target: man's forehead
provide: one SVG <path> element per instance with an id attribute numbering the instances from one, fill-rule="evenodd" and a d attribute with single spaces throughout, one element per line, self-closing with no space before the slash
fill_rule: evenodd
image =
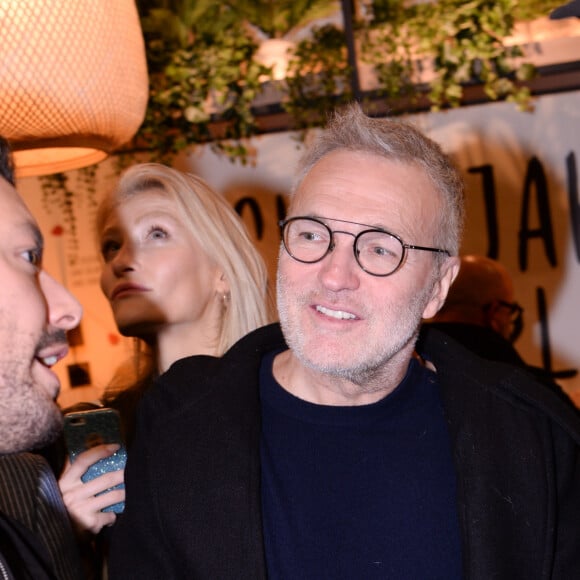
<path id="1" fill-rule="evenodd" d="M 0 177 L 0 228 L 5 231 L 23 228 L 29 231 L 36 239 L 40 245 L 42 241 L 42 237 L 37 223 L 22 198 L 11 184 L 7 182 L 4 178 Z"/>
<path id="2" fill-rule="evenodd" d="M 12 184 L 11 184 L 4 178 L 0 176 L 0 203 L 3 205 L 9 205 L 22 206 L 26 207 L 22 199 Z"/>

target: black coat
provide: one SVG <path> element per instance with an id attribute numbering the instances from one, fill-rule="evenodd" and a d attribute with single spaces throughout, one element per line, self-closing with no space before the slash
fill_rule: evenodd
<path id="1" fill-rule="evenodd" d="M 29 578 L 36 580 L 51 578 L 62 580 L 79 580 L 84 576 L 78 551 L 77 541 L 56 480 L 48 463 L 39 455 L 28 453 L 19 453 L 0 456 L 0 578 L 4 578 L 2 562 L 10 573 L 5 577 L 23 580 Z"/>
<path id="2" fill-rule="evenodd" d="M 137 578 L 261 579 L 266 577 L 260 494 L 260 414 L 258 372 L 262 353 L 286 347 L 278 325 L 269 325 L 243 338 L 221 360 L 203 355 L 177 361 L 144 398 L 139 413 L 136 442 L 128 461 L 126 476 L 127 494 L 126 510 L 115 528 L 110 555 L 110 580 Z M 425 334 L 420 345 L 422 355 L 436 366 L 451 437 L 458 484 L 458 503 L 465 575 L 468 580 L 579 579 L 580 571 L 580 423 L 573 411 L 523 370 L 482 360 L 445 336 L 434 331 Z"/>
<path id="3" fill-rule="evenodd" d="M 545 369 L 526 363 L 512 344 L 499 333 L 491 328 L 469 323 L 451 322 L 431 322 L 423 326 L 423 331 L 434 328 L 448 335 L 463 346 L 484 359 L 507 363 L 524 368 L 538 380 L 554 391 L 557 395 L 571 405 L 575 404 L 557 382 L 553 380 Z"/>

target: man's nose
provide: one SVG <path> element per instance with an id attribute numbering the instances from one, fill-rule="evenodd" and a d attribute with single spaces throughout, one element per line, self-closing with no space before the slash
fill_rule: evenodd
<path id="1" fill-rule="evenodd" d="M 333 233 L 332 243 L 329 251 L 325 257 L 321 260 L 321 266 L 319 275 L 322 282 L 328 289 L 335 291 L 346 289 L 352 290 L 358 288 L 360 281 L 360 274 L 361 270 L 355 258 L 352 238 L 355 238 L 354 233 L 338 231 Z M 337 234 L 346 234 L 346 236 L 337 237 Z"/>
<path id="2" fill-rule="evenodd" d="M 70 330 L 76 327 L 80 322 L 82 315 L 82 307 L 78 300 L 61 284 L 43 270 L 40 275 L 40 284 L 45 297 L 48 309 L 48 320 L 51 326 L 65 330 Z"/>

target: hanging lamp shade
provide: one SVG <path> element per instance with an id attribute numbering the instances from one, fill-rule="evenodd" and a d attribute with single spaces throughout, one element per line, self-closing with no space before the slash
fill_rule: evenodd
<path id="1" fill-rule="evenodd" d="M 148 99 L 148 81 L 144 43 L 138 14 L 134 0 L 0 0 L 0 133 L 12 146 L 17 175 L 23 176 L 47 174 L 69 170 L 96 163 L 129 141 L 137 131 L 143 120 Z"/>

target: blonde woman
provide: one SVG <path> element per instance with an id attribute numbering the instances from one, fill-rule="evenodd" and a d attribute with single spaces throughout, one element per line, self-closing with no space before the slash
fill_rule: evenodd
<path id="1" fill-rule="evenodd" d="M 120 333 L 140 340 L 135 362 L 116 377 L 114 384 L 105 394 L 103 403 L 120 411 L 129 445 L 133 431 L 136 404 L 155 377 L 164 372 L 178 359 L 197 354 L 220 356 L 241 337 L 268 321 L 267 290 L 267 273 L 262 259 L 252 243 L 242 221 L 225 199 L 215 192 L 200 178 L 159 164 L 146 163 L 134 166 L 125 172 L 115 188 L 102 203 L 98 211 L 96 228 L 102 260 L 101 287 L 111 306 Z M 95 533 L 115 522 L 116 514 L 100 510 L 124 499 L 124 489 L 114 490 L 102 495 L 96 494 L 123 482 L 123 471 L 106 474 L 85 484 L 79 478 L 91 464 L 115 451 L 105 446 L 99 446 L 79 455 L 74 464 L 66 466 L 59 483 L 70 515 L 79 529 Z"/>

